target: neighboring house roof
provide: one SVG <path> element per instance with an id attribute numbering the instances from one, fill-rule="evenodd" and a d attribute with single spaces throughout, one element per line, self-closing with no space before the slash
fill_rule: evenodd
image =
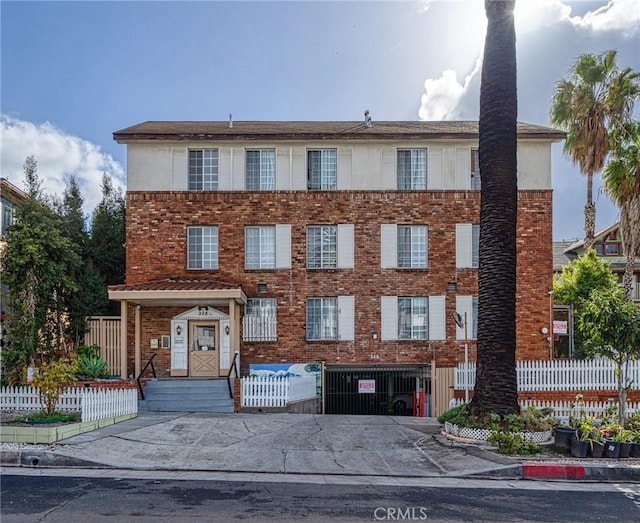
<path id="1" fill-rule="evenodd" d="M 563 242 L 553 242 L 553 272 L 560 272 L 564 266 L 569 264 L 576 256 L 575 254 L 568 254 L 567 250 L 572 244 L 572 242 L 561 241 Z"/>
<path id="2" fill-rule="evenodd" d="M 594 239 L 596 242 L 604 239 L 612 232 L 619 228 L 619 222 L 616 223 L 606 228 L 599 231 L 594 234 Z M 567 247 L 566 252 L 575 252 L 579 250 L 581 251 L 585 249 L 584 248 L 585 240 L 581 239 L 576 241 L 572 243 Z"/>
<path id="3" fill-rule="evenodd" d="M 11 183 L 5 178 L 0 178 L 0 195 L 9 201 L 15 204 L 24 201 L 28 199 L 28 195 L 17 187 Z"/>
<path id="4" fill-rule="evenodd" d="M 478 138 L 478 121 L 375 121 L 369 123 L 362 121 L 295 121 L 289 122 L 277 121 L 148 121 L 117 131 L 113 133 L 114 139 L 120 143 L 139 140 L 264 140 L 361 139 L 433 139 Z M 517 127 L 518 138 L 561 140 L 566 137 L 566 133 L 557 129 L 526 123 L 518 122 Z"/>
<path id="5" fill-rule="evenodd" d="M 567 264 L 578 256 L 584 253 L 584 247 L 585 241 L 583 239 L 570 242 L 553 242 L 553 269 L 555 273 L 561 271 L 563 266 Z M 624 270 L 626 263 L 626 257 L 622 255 L 617 255 L 613 256 L 598 256 L 606 260 L 614 271 L 619 271 Z M 608 236 L 619 228 L 619 221 L 612 225 L 599 231 L 594 234 L 594 239 L 595 243 L 606 242 Z M 636 258 L 635 267 L 640 269 L 640 258 Z"/>

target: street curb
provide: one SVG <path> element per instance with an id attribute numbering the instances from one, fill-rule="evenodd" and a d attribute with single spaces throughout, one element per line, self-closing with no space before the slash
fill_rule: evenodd
<path id="1" fill-rule="evenodd" d="M 107 468 L 111 469 L 116 468 L 110 465 L 100 464 L 76 458 L 52 453 L 53 452 L 35 450 L 31 451 L 27 450 L 19 450 L 15 451 L 11 450 L 4 450 L 0 452 L 0 465 L 8 467 L 51 468 L 69 468 L 73 467 L 90 468 Z"/>
<path id="2" fill-rule="evenodd" d="M 572 464 L 530 463 L 525 463 L 521 465 L 523 479 L 540 480 L 569 480 L 602 482 L 603 481 L 613 481 L 634 482 L 640 480 L 640 466 L 627 466 L 623 467 L 609 466 L 596 466 Z"/>

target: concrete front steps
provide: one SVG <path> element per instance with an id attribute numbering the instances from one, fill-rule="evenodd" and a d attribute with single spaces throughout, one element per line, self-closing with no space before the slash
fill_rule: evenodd
<path id="1" fill-rule="evenodd" d="M 234 402 L 230 396 L 226 377 L 206 379 L 182 378 L 148 379 L 144 391 L 145 400 L 139 400 L 138 405 L 140 411 L 185 412 L 201 412 L 234 413 Z M 233 378 L 230 384 L 233 391 Z"/>

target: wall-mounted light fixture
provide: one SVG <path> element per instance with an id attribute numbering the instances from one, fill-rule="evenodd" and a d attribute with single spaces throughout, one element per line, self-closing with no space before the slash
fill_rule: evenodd
<path id="1" fill-rule="evenodd" d="M 176 325 L 176 333 L 177 335 L 181 335 L 182 331 L 182 328 L 179 324 L 177 327 Z"/>
<path id="2" fill-rule="evenodd" d="M 372 337 L 375 341 L 378 337 L 378 333 L 375 331 L 373 331 L 372 333 Z"/>
<path id="3" fill-rule="evenodd" d="M 225 328 L 225 334 L 228 336 L 230 332 L 230 328 L 229 325 L 226 325 Z"/>

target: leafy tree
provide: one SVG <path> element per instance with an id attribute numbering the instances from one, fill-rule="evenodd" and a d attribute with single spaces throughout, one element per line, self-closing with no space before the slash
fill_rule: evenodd
<path id="1" fill-rule="evenodd" d="M 11 381 L 18 381 L 24 367 L 32 363 L 39 365 L 51 359 L 57 351 L 64 350 L 66 343 L 64 330 L 66 318 L 65 296 L 77 289 L 77 285 L 68 269 L 77 265 L 80 261 L 72 243 L 61 234 L 59 217 L 47 204 L 40 188 L 40 181 L 37 174 L 37 161 L 30 155 L 24 165 L 28 198 L 17 211 L 17 221 L 8 231 L 5 237 L 7 244 L 2 256 L 3 283 L 9 287 L 9 318 L 8 325 L 10 345 L 2 352 Z"/>
<path id="2" fill-rule="evenodd" d="M 481 81 L 479 132 L 479 159 L 482 176 L 480 222 L 479 267 L 479 286 L 477 371 L 474 395 L 470 406 L 472 415 L 482 419 L 492 413 L 502 415 L 519 413 L 515 359 L 516 343 L 516 232 L 517 210 L 517 103 L 515 34 L 513 12 L 515 0 L 485 0 L 485 6 L 488 22 Z"/>
<path id="3" fill-rule="evenodd" d="M 47 415 L 53 415 L 59 397 L 71 383 L 77 381 L 76 374 L 78 370 L 78 364 L 77 360 L 71 360 L 67 358 L 61 358 L 45 364 L 33 378 L 33 386 L 39 389 L 42 404 Z"/>
<path id="4" fill-rule="evenodd" d="M 571 261 L 568 265 L 564 267 L 561 274 L 555 277 L 553 285 L 554 301 L 560 304 L 573 305 L 574 318 L 578 318 L 581 313 L 584 302 L 589 299 L 592 291 L 613 291 L 618 287 L 617 280 L 608 263 L 597 256 L 594 249 L 589 249 L 586 253 Z M 576 348 L 575 355 L 578 359 L 590 356 L 588 348 L 585 344 L 585 335 L 578 329 L 575 333 L 575 344 Z"/>
<path id="5" fill-rule="evenodd" d="M 125 282 L 125 202 L 121 189 L 114 189 L 110 177 L 105 173 L 102 180 L 102 199 L 92 214 L 91 237 L 91 247 L 93 264 L 106 286 Z"/>
<path id="6" fill-rule="evenodd" d="M 628 363 L 640 356 L 640 309 L 635 304 L 625 301 L 622 290 L 617 288 L 593 291 L 585 302 L 581 313 L 578 319 L 578 328 L 589 341 L 585 342 L 598 354 L 611 359 L 614 364 L 617 381 L 619 412 L 619 422 L 622 427 L 626 416 L 626 398 L 632 383 L 628 374 Z"/>
<path id="7" fill-rule="evenodd" d="M 628 68 L 619 70 L 616 64 L 617 51 L 611 50 L 598 55 L 590 54 L 582 54 L 568 71 L 568 78 L 558 81 L 552 100 L 550 114 L 552 124 L 556 125 L 567 131 L 567 136 L 564 146 L 564 152 L 576 163 L 587 178 L 587 192 L 585 210 L 585 245 L 588 249 L 594 245 L 595 207 L 593 201 L 593 176 L 602 170 L 610 147 L 610 134 L 612 127 L 628 120 L 633 106 L 633 96 L 628 96 L 633 89 L 638 76 Z"/>
<path id="8" fill-rule="evenodd" d="M 605 168 L 603 176 L 604 187 L 609 196 L 616 202 L 620 210 L 620 227 L 623 252 L 626 257 L 623 285 L 626 300 L 631 301 L 633 297 L 633 277 L 635 261 L 640 255 L 640 121 L 632 121 L 614 130 L 612 134 L 611 147 L 611 158 Z"/>
<path id="9" fill-rule="evenodd" d="M 101 310 L 107 303 L 106 290 L 99 276 L 93 268 L 90 257 L 89 242 L 90 238 L 86 230 L 86 225 L 85 217 L 82 211 L 83 205 L 83 199 L 75 177 L 71 176 L 68 181 L 58 212 L 61 217 L 61 233 L 71 241 L 77 255 L 77 263 L 69 268 L 69 273 L 77 285 L 77 289 L 64 294 L 65 305 L 68 315 L 65 332 L 76 348 L 82 343 L 87 327 L 87 318 Z"/>

